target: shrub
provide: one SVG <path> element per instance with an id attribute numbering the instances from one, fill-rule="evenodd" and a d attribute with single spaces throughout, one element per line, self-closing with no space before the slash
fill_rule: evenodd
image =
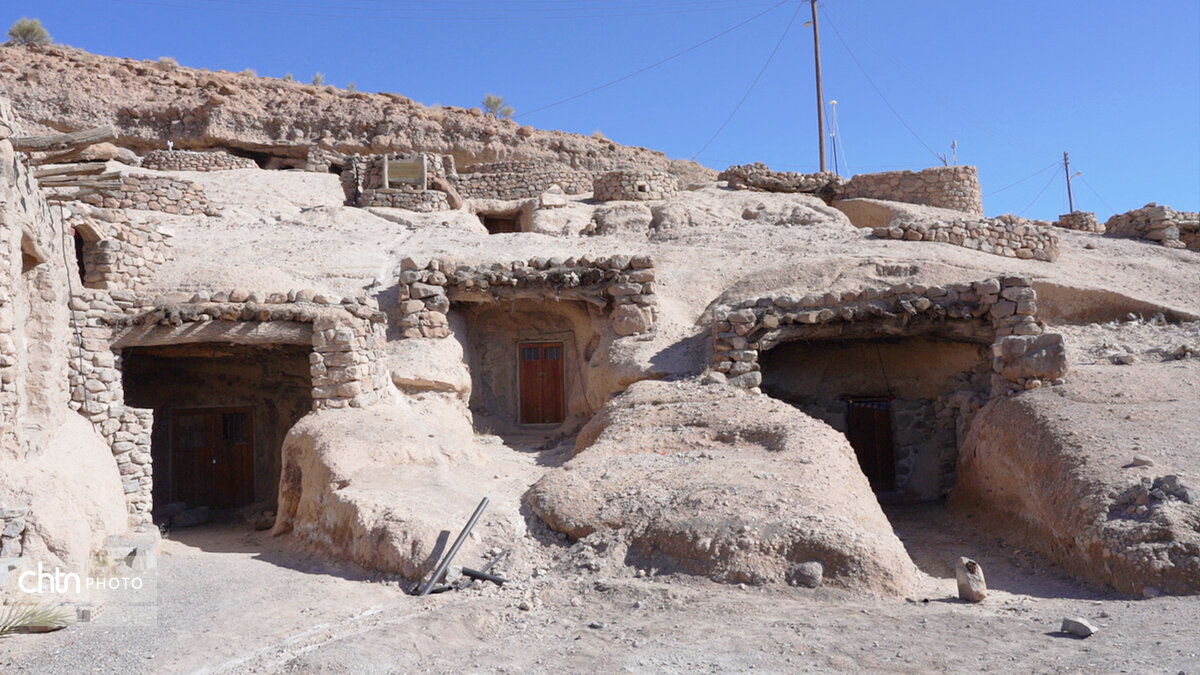
<path id="1" fill-rule="evenodd" d="M 284 75 L 282 79 L 285 81 L 290 82 L 294 81 L 294 76 L 293 74 L 289 72 Z"/>
<path id="2" fill-rule="evenodd" d="M 347 85 L 346 90 L 350 92 L 355 92 L 356 90 L 356 83 L 352 81 Z"/>
<path id="3" fill-rule="evenodd" d="M 609 140 L 605 134 L 599 129 L 595 129 L 591 135 L 591 137 L 595 139 L 607 141 Z"/>
<path id="4" fill-rule="evenodd" d="M 14 23 L 9 29 L 7 34 L 12 45 L 42 45 L 50 43 L 51 39 L 49 34 L 38 19 L 22 18 Z"/>
<path id="5" fill-rule="evenodd" d="M 158 59 L 158 64 L 168 67 L 178 67 L 178 63 L 176 59 L 168 56 L 163 56 Z"/>
<path id="6" fill-rule="evenodd" d="M 253 77 L 257 77 L 257 74 L 255 70 L 250 68 L 248 68 L 238 73 L 243 76 Z"/>
<path id="7" fill-rule="evenodd" d="M 508 119 L 512 117 L 515 111 L 511 106 L 507 105 L 503 97 L 488 93 L 485 97 L 482 103 L 483 108 L 486 114 L 501 119 Z"/>
<path id="8" fill-rule="evenodd" d="M 318 72 L 314 74 L 312 80 L 312 84 L 319 86 L 324 84 L 324 76 L 322 72 Z"/>

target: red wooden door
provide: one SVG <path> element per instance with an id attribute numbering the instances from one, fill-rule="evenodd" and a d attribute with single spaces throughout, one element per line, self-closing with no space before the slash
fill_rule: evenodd
<path id="1" fill-rule="evenodd" d="M 887 492 L 895 489 L 895 464 L 890 412 L 890 406 L 887 400 L 873 399 L 855 399 L 848 401 L 847 437 L 855 452 L 860 465 L 873 490 L 877 492 Z"/>
<path id="2" fill-rule="evenodd" d="M 174 498 L 191 506 L 205 505 L 214 508 L 231 508 L 243 506 L 252 502 L 254 496 L 253 449 L 250 408 L 231 409 L 191 409 L 173 410 L 171 436 L 174 471 Z"/>
<path id="3" fill-rule="evenodd" d="M 518 346 L 520 411 L 519 422 L 526 424 L 560 424 L 565 418 L 564 355 L 563 343 L 559 342 L 525 343 Z"/>

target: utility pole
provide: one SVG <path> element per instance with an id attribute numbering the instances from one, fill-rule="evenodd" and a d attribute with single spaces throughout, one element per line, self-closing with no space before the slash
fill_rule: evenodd
<path id="1" fill-rule="evenodd" d="M 1063 156 L 1064 170 L 1066 177 L 1066 184 L 1069 203 L 1069 213 L 1073 213 L 1075 211 L 1073 205 L 1073 199 L 1071 181 L 1072 176 L 1071 176 L 1069 164 L 1069 158 L 1068 153 L 1064 151 Z"/>
<path id="2" fill-rule="evenodd" d="M 826 172 L 825 139 L 822 83 L 817 8 L 817 0 L 811 0 L 812 23 L 814 38 L 815 67 L 816 75 L 816 99 L 818 110 L 819 163 L 819 171 Z"/>

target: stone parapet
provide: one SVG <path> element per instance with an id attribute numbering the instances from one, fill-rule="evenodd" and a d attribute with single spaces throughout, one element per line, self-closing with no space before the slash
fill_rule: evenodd
<path id="1" fill-rule="evenodd" d="M 657 169 L 622 169 L 607 172 L 595 178 L 592 186 L 593 198 L 599 201 L 650 201 L 666 199 L 678 193 L 678 181 L 665 171 Z"/>
<path id="2" fill-rule="evenodd" d="M 856 175 L 838 189 L 837 197 L 842 199 L 859 198 L 873 198 L 927 205 L 951 209 L 978 216 L 983 216 L 982 196 L 976 167 L 970 166 L 933 167 L 920 171 L 898 171 Z"/>
<path id="3" fill-rule="evenodd" d="M 717 180 L 727 182 L 729 188 L 785 193 L 808 193 L 833 196 L 844 182 L 836 173 L 830 172 L 807 173 L 773 171 L 766 164 L 759 162 L 750 164 L 731 166 L 718 175 Z"/>
<path id="4" fill-rule="evenodd" d="M 143 156 L 141 167 L 163 171 L 216 171 L 242 169 L 255 169 L 259 168 L 254 160 L 234 155 L 224 151 L 202 152 L 179 150 L 154 150 Z"/>
<path id="5" fill-rule="evenodd" d="M 933 333 L 970 341 L 1006 345 L 997 352 L 993 367 L 993 395 L 1042 386 L 1059 381 L 1066 370 L 1065 356 L 1051 365 L 1045 350 L 1064 355 L 1060 337 L 1057 350 L 1048 342 L 1033 349 L 1019 350 L 1005 341 L 1008 337 L 1043 336 L 1045 325 L 1037 319 L 1036 292 L 1026 277 L 1008 276 L 975 282 L 935 286 L 904 284 L 885 289 L 870 288 L 838 294 L 778 295 L 746 300 L 736 305 L 716 308 L 713 313 L 713 370 L 725 374 L 732 385 L 753 389 L 763 382 L 758 362 L 760 352 L 787 341 L 802 339 L 825 339 Z M 1043 359 L 1040 365 L 1019 364 L 1024 357 Z"/>
<path id="6" fill-rule="evenodd" d="M 652 329 L 657 318 L 657 302 L 653 261 L 650 257 L 617 255 L 606 258 L 535 258 L 525 261 L 471 265 L 450 261 L 432 260 L 425 265 L 411 259 L 404 259 L 399 280 L 400 315 L 397 326 L 403 337 L 443 338 L 450 334 L 447 316 L 451 301 L 468 302 L 494 302 L 514 299 L 518 297 L 552 300 L 574 300 L 586 302 L 608 311 L 613 331 L 620 336 L 644 333 Z"/>
<path id="7" fill-rule="evenodd" d="M 1111 236 L 1135 238 L 1158 242 L 1165 246 L 1172 248 L 1200 250 L 1200 213 L 1177 211 L 1168 206 L 1151 203 L 1139 209 L 1112 216 L 1105 224 L 1107 234 Z"/>
<path id="8" fill-rule="evenodd" d="M 561 187 L 564 193 L 573 195 L 587 192 L 592 189 L 593 173 L 586 170 L 575 169 L 560 163 L 543 161 L 508 161 L 473 165 L 460 169 L 455 180 L 455 185 L 465 199 L 494 199 L 511 200 L 536 198 L 553 185 Z"/>
<path id="9" fill-rule="evenodd" d="M 1102 234 L 1106 232 L 1106 226 L 1099 223 L 1094 212 L 1075 211 L 1070 213 L 1060 215 L 1058 219 L 1052 223 L 1055 227 L 1084 232 Z"/>
<path id="10" fill-rule="evenodd" d="M 217 215 L 218 209 L 206 198 L 203 188 L 187 180 L 138 174 L 121 176 L 119 188 L 114 189 L 106 188 L 94 193 L 83 196 L 80 201 L 98 207 L 149 210 L 181 215 Z"/>
<path id="11" fill-rule="evenodd" d="M 873 232 L 876 237 L 912 241 L 929 241 L 946 243 L 1001 256 L 1050 262 L 1059 256 L 1059 239 L 1048 229 L 1031 224 L 1008 222 L 1001 218 L 993 219 L 984 218 L 977 220 L 910 222 L 896 220 L 888 227 L 876 228 Z"/>

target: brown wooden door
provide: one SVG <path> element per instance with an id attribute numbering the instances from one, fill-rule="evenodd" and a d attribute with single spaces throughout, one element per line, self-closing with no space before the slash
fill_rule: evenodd
<path id="1" fill-rule="evenodd" d="M 851 399 L 848 403 L 847 437 L 855 452 L 861 467 L 869 482 L 872 489 L 877 492 L 887 492 L 895 489 L 895 465 L 890 413 L 890 405 L 886 399 Z"/>
<path id="2" fill-rule="evenodd" d="M 249 408 L 225 409 L 179 409 L 171 411 L 172 428 L 171 437 L 174 471 L 174 499 L 185 502 L 190 506 L 208 506 L 214 508 L 233 508 L 252 503 L 254 490 L 252 416 Z"/>
<path id="3" fill-rule="evenodd" d="M 562 341 L 542 343 L 523 343 L 518 346 L 520 402 L 520 422 L 526 424 L 559 424 L 565 419 L 564 350 Z"/>

